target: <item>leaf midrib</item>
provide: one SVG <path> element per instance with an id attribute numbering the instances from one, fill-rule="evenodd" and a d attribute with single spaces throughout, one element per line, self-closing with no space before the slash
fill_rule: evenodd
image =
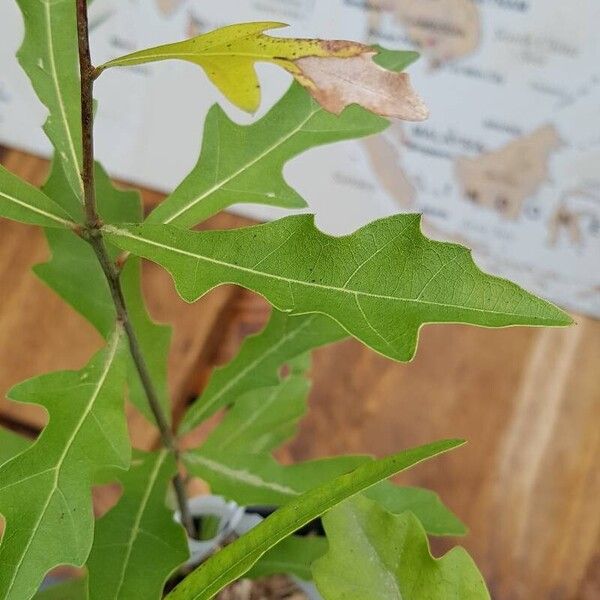
<path id="1" fill-rule="evenodd" d="M 53 37 L 52 17 L 51 10 L 51 4 L 47 2 L 43 2 L 45 15 L 45 20 L 47 31 L 47 45 L 52 73 L 51 77 L 53 84 L 61 115 L 61 121 L 63 124 L 67 140 L 72 163 L 72 168 L 77 177 L 79 188 L 78 200 L 83 204 L 83 183 L 80 171 L 79 162 L 75 148 L 72 134 L 68 120 L 64 101 L 59 84 L 58 71 L 56 65 Z"/>
<path id="2" fill-rule="evenodd" d="M 229 436 L 223 440 L 218 444 L 217 449 L 221 451 L 225 450 L 231 447 L 252 425 L 258 421 L 262 414 L 270 408 L 272 403 L 277 399 L 282 390 L 280 386 L 276 386 L 269 395 L 266 401 L 246 419 L 240 424 L 238 428 L 232 431 Z"/>
<path id="3" fill-rule="evenodd" d="M 391 301 L 426 305 L 442 308 L 457 309 L 485 314 L 491 314 L 500 316 L 525 318 L 533 316 L 527 314 L 493 310 L 448 303 L 429 301 L 418 298 L 411 298 L 392 296 L 341 287 L 331 286 L 314 282 L 309 282 L 255 270 L 251 268 L 242 266 L 191 252 L 138 236 L 127 230 L 120 229 L 116 227 L 106 225 L 103 229 L 106 233 L 131 239 L 184 256 L 257 276 L 284 282 L 288 284 L 295 284 L 306 287 L 326 290 L 332 292 Z M 537 317 L 541 323 L 547 321 L 554 322 L 549 317 Z"/>
<path id="4" fill-rule="evenodd" d="M 147 505 L 161 468 L 168 453 L 167 450 L 162 450 L 157 458 L 156 462 L 147 481 L 147 486 L 135 516 L 134 522 L 131 529 L 129 538 L 127 542 L 127 548 L 115 594 L 113 597 L 118 600 L 123 585 L 125 581 L 125 576 L 135 541 L 140 531 L 140 524 Z"/>
<path id="5" fill-rule="evenodd" d="M 199 419 L 203 418 L 206 413 L 211 410 L 212 406 L 225 394 L 241 380 L 245 377 L 248 372 L 251 371 L 268 357 L 274 353 L 284 344 L 306 328 L 313 321 L 314 317 L 308 319 L 298 327 L 291 331 L 286 333 L 273 345 L 268 348 L 237 373 L 234 377 L 228 380 L 226 384 L 220 387 L 218 392 L 211 398 L 211 402 L 202 406 Z M 202 396 L 200 396 L 199 401 L 202 402 Z"/>
<path id="6" fill-rule="evenodd" d="M 186 453 L 186 458 L 189 462 L 199 464 L 223 476 L 231 479 L 259 489 L 265 489 L 289 496 L 293 498 L 299 496 L 299 492 L 288 486 L 266 480 L 248 471 L 230 467 L 223 463 L 202 455 L 198 452 L 192 453 Z"/>
<path id="7" fill-rule="evenodd" d="M 68 227 L 73 227 L 75 224 L 69 220 L 63 219 L 51 213 L 47 212 L 42 209 L 38 208 L 4 192 L 0 192 L 0 196 L 6 198 L 7 200 L 52 220 L 56 221 L 56 222 Z"/>
<path id="8" fill-rule="evenodd" d="M 273 61 L 280 61 L 293 62 L 293 60 L 282 57 L 275 56 L 272 54 L 262 54 L 247 52 L 175 52 L 155 54 L 146 54 L 135 57 L 117 59 L 111 64 L 115 65 L 124 66 L 130 63 L 135 63 L 141 60 L 145 62 L 151 60 L 164 60 L 181 59 L 185 60 L 185 57 L 191 57 L 196 59 L 200 59 L 206 57 L 226 57 L 230 58 L 239 57 L 245 57 L 260 61 L 270 62 Z"/>
<path id="9" fill-rule="evenodd" d="M 175 213 L 162 221 L 165 224 L 169 224 L 195 206 L 200 202 L 220 189 L 224 188 L 226 185 L 272 153 L 299 132 L 313 116 L 322 110 L 321 108 L 314 108 L 309 111 L 308 115 L 302 122 L 287 133 L 279 138 L 271 145 L 259 155 L 250 161 L 245 163 L 237 170 L 225 178 L 216 183 L 210 188 L 192 200 L 188 202 Z"/>

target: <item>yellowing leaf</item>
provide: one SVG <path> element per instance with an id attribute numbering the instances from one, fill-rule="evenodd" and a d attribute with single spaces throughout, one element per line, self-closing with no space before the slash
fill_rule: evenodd
<path id="1" fill-rule="evenodd" d="M 409 120 L 421 120 L 427 117 L 427 108 L 410 86 L 408 75 L 388 71 L 371 60 L 378 52 L 370 46 L 344 40 L 294 39 L 276 38 L 263 34 L 265 30 L 285 27 L 285 24 L 274 22 L 256 22 L 228 26 L 191 39 L 144 50 L 115 59 L 101 66 L 98 70 L 118 66 L 125 66 L 172 59 L 184 60 L 201 66 L 215 86 L 236 106 L 249 112 L 257 111 L 260 101 L 260 84 L 254 68 L 255 62 L 268 62 L 278 65 L 293 75 L 325 109 L 339 114 L 347 104 L 357 103 L 378 114 Z"/>

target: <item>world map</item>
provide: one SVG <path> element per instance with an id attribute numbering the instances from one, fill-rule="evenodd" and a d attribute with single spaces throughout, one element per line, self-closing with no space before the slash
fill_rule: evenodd
<path id="1" fill-rule="evenodd" d="M 346 233 L 372 220 L 400 211 L 422 212 L 424 232 L 435 238 L 460 242 L 473 248 L 475 261 L 488 272 L 507 277 L 570 310 L 600 317 L 600 61 L 600 45 L 595 27 L 600 21 L 600 3 L 596 0 L 356 0 L 97 0 L 91 5 L 92 51 L 97 63 L 126 52 L 195 35 L 232 22 L 265 20 L 284 21 L 292 26 L 283 35 L 355 39 L 390 48 L 417 49 L 423 57 L 409 69 L 415 87 L 431 109 L 431 118 L 423 123 L 393 123 L 381 136 L 314 149 L 287 164 L 285 178 L 307 199 L 320 227 L 335 234 Z M 197 159 L 204 115 L 214 101 L 220 102 L 234 120 L 248 122 L 263 115 L 289 85 L 289 78 L 268 65 L 258 68 L 266 89 L 260 113 L 250 118 L 230 106 L 193 66 L 172 62 L 107 72 L 98 82 L 97 148 L 99 157 L 114 176 L 164 191 L 173 189 Z M 20 17 L 12 1 L 0 4 L 0 20 L 9 34 L 0 47 L 0 142 L 46 155 L 51 151 L 38 127 L 45 115 L 13 57 L 22 36 Z M 246 205 L 235 209 L 260 220 L 284 214 L 276 209 Z"/>

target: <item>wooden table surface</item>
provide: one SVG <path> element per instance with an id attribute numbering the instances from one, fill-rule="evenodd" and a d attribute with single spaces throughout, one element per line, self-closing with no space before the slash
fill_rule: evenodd
<path id="1" fill-rule="evenodd" d="M 450 325 L 424 327 L 416 360 L 409 364 L 392 363 L 350 340 L 315 352 L 310 414 L 302 424 L 299 437 L 282 452 L 286 460 L 298 460 L 344 452 L 368 452 L 381 455 L 444 437 L 464 437 L 470 441 L 466 447 L 413 469 L 399 478 L 403 483 L 428 487 L 440 493 L 447 504 L 470 526 L 470 534 L 462 540 L 433 540 L 436 554 L 456 543 L 465 544 L 483 570 L 494 598 L 502 600 L 599 600 L 600 596 L 600 473 L 597 462 L 600 448 L 600 322 L 579 316 L 577 326 L 561 330 L 520 328 L 493 330 Z M 25 378 L 52 370 L 81 367 L 102 342 L 93 329 L 32 274 L 30 268 L 48 255 L 40 230 L 2 220 L 0 233 L 0 421 L 15 429 L 34 434 L 45 421 L 38 409 L 13 405 L 4 399 L 7 388 Z M 177 411 L 201 388 L 212 368 L 230 357 L 243 337 L 263 327 L 269 309 L 257 296 L 230 286 L 218 288 L 191 306 L 178 299 L 168 276 L 153 264 L 144 265 L 144 289 L 154 318 L 174 325 L 174 344 L 170 360 L 170 384 Z M 0 159 L 5 166 L 33 183 L 41 184 L 47 172 L 47 162 L 19 152 L 2 149 Z M 156 444 L 156 435 L 132 410 L 129 424 L 137 444 L 147 448 Z M 208 227 L 230 227 L 247 223 L 243 218 L 223 214 L 209 221 Z M 144 202 L 149 208 L 161 198 L 158 194 L 145 191 Z"/>

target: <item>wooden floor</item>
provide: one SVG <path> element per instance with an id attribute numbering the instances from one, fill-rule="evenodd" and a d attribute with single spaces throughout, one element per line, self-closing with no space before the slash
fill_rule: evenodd
<path id="1" fill-rule="evenodd" d="M 462 449 L 414 469 L 401 477 L 401 482 L 434 488 L 472 529 L 462 543 L 471 551 L 486 576 L 494 598 L 502 600 L 600 600 L 600 468 L 600 323 L 580 316 L 577 326 L 562 330 L 509 329 L 491 330 L 454 326 L 424 327 L 418 355 L 411 364 L 395 364 L 349 341 L 316 352 L 311 412 L 302 425 L 300 436 L 285 450 L 285 458 L 297 460 L 343 452 L 370 452 L 381 455 L 444 437 L 465 437 L 470 443 Z M 2 220 L 0 230 L 0 419 L 11 427 L 32 433 L 43 424 L 43 415 L 34 408 L 15 407 L 3 399 L 9 386 L 27 377 L 51 370 L 81 367 L 101 342 L 90 326 L 68 308 L 30 272 L 30 267 L 48 256 L 40 231 Z M 220 287 L 192 306 L 179 301 L 168 276 L 149 263 L 144 270 L 144 286 L 154 318 L 175 326 L 175 343 L 170 360 L 172 393 L 177 412 L 200 389 L 214 365 L 227 360 L 244 336 L 261 328 L 268 315 L 268 307 L 255 296 L 231 287 Z M 3 150 L 0 159 L 10 169 L 38 185 L 44 180 L 47 163 L 15 151 Z M 132 433 L 138 444 L 149 448 L 156 443 L 155 433 L 132 413 L 130 417 Z M 209 227 L 230 227 L 246 223 L 240 218 L 226 215 L 211 220 Z M 434 541 L 434 552 L 441 552 L 457 540 Z M 149 207 L 161 197 L 145 191 L 144 201 Z"/>

